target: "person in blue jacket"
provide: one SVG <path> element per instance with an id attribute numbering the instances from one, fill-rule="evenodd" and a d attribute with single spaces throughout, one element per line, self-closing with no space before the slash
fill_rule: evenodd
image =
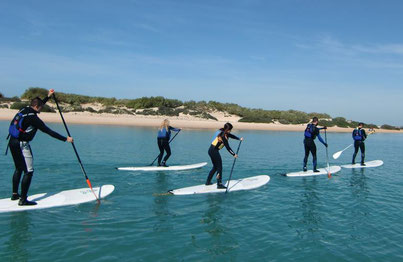
<path id="1" fill-rule="evenodd" d="M 327 129 L 326 125 L 322 128 L 317 127 L 318 123 L 318 119 L 317 117 L 313 117 L 312 122 L 308 124 L 304 132 L 304 142 L 305 156 L 303 162 L 304 165 L 303 168 L 304 171 L 307 171 L 307 162 L 310 151 L 313 157 L 313 171 L 316 172 L 320 172 L 317 168 L 317 163 L 316 146 L 314 141 L 317 136 L 319 140 L 323 145 L 328 146 L 325 142 L 320 135 L 320 130 L 323 129 Z"/>
<path id="2" fill-rule="evenodd" d="M 175 128 L 171 126 L 170 127 L 170 123 L 168 119 L 165 119 L 161 124 L 160 128 L 158 132 L 157 140 L 160 153 L 158 157 L 158 166 L 162 166 L 167 167 L 166 162 L 170 156 L 171 154 L 171 150 L 169 144 L 170 137 L 171 135 L 171 131 L 179 132 L 182 129 Z M 162 162 L 161 161 L 163 157 L 164 151 L 165 149 L 166 154 Z"/>
<path id="3" fill-rule="evenodd" d="M 361 166 L 365 166 L 364 159 L 365 161 L 365 145 L 364 141 L 367 137 L 365 130 L 363 128 L 364 124 L 360 122 L 357 128 L 353 130 L 352 135 L 354 142 L 354 147 L 355 149 L 352 160 L 352 164 L 355 164 L 355 159 L 359 149 L 360 149 L 361 153 Z"/>

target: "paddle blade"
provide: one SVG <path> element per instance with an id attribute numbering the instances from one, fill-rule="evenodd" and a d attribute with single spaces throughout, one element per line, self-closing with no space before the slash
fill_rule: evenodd
<path id="1" fill-rule="evenodd" d="M 98 203 L 100 203 L 100 200 L 95 193 L 92 187 L 91 183 L 89 179 L 86 179 L 86 181 L 88 185 L 95 197 Z"/>
<path id="2" fill-rule="evenodd" d="M 333 157 L 334 159 L 338 159 L 342 153 L 344 151 L 340 151 L 335 153 L 334 152 Z"/>

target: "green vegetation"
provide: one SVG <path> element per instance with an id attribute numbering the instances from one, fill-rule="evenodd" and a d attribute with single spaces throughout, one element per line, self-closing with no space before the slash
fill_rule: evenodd
<path id="1" fill-rule="evenodd" d="M 73 94 L 61 93 L 57 92 L 58 99 L 63 105 L 63 110 L 67 112 L 75 111 L 76 112 L 86 111 L 96 113 L 131 114 L 178 116 L 182 113 L 186 115 L 193 115 L 201 118 L 218 120 L 210 114 L 217 111 L 232 115 L 240 116 L 240 122 L 273 123 L 278 122 L 284 124 L 306 124 L 316 115 L 320 120 L 319 124 L 331 127 L 335 126 L 349 128 L 355 128 L 359 123 L 355 121 L 349 121 L 342 117 L 337 117 L 333 118 L 327 114 L 314 112 L 310 113 L 294 110 L 289 110 L 285 111 L 275 110 L 254 109 L 243 107 L 233 103 L 222 103 L 215 101 L 189 101 L 183 102 L 179 100 L 165 98 L 161 96 L 151 97 L 143 97 L 135 99 L 122 99 L 98 97 L 93 97 Z M 23 100 L 29 100 L 37 96 L 44 97 L 48 94 L 48 90 L 37 87 L 32 87 L 27 89 L 21 97 Z M 98 103 L 102 105 L 104 109 L 97 111 L 90 107 L 84 108 L 82 106 L 89 103 Z M 369 128 L 379 128 L 374 124 L 364 124 Z M 399 129 L 399 128 L 387 125 L 382 125 L 388 129 Z M 22 104 L 13 103 L 12 107 L 16 108 Z"/>
<path id="2" fill-rule="evenodd" d="M 400 130 L 400 128 L 393 126 L 385 124 L 381 126 L 382 129 L 393 130 Z"/>

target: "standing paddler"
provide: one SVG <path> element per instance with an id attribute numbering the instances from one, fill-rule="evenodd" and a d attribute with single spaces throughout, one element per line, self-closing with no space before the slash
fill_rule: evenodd
<path id="1" fill-rule="evenodd" d="M 360 149 L 361 153 L 361 166 L 365 166 L 364 159 L 365 161 L 365 144 L 364 142 L 367 137 L 367 135 L 364 129 L 363 128 L 364 124 L 363 123 L 359 123 L 357 128 L 353 130 L 352 135 L 354 142 L 354 148 L 355 148 L 352 160 L 352 164 L 355 164 L 355 159 L 359 149 Z"/>
<path id="2" fill-rule="evenodd" d="M 38 116 L 45 104 L 55 91 L 51 89 L 48 94 L 48 96 L 43 99 L 37 97 L 31 100 L 30 105 L 21 109 L 14 117 L 10 124 L 9 131 L 9 137 L 10 139 L 8 144 L 15 166 L 15 170 L 12 181 L 12 195 L 11 200 L 19 200 L 18 205 L 22 206 L 27 205 L 36 205 L 36 202 L 27 200 L 27 196 L 34 171 L 33 164 L 33 154 L 29 143 L 33 140 L 38 129 L 47 134 L 59 140 L 63 141 L 73 142 L 73 138 L 69 137 L 65 137 L 47 127 L 44 123 Z M 21 184 L 21 195 L 18 194 L 18 190 L 21 178 L 22 172 L 25 172 Z"/>
<path id="3" fill-rule="evenodd" d="M 169 143 L 170 138 L 171 134 L 171 131 L 179 132 L 181 129 L 170 126 L 170 123 L 168 119 L 164 119 L 166 120 L 163 120 L 158 131 L 157 140 L 160 153 L 158 157 L 158 166 L 162 166 L 167 167 L 166 162 L 170 156 L 171 155 L 171 151 Z M 164 152 L 165 150 L 166 154 L 163 160 L 162 160 Z"/>
<path id="4" fill-rule="evenodd" d="M 322 128 L 317 127 L 318 123 L 318 119 L 317 117 L 313 117 L 312 122 L 308 124 L 304 132 L 304 146 L 305 154 L 303 162 L 303 170 L 307 172 L 307 162 L 310 151 L 313 157 L 313 171 L 316 172 L 320 172 L 317 168 L 317 163 L 316 146 L 314 141 L 317 136 L 319 140 L 323 145 L 328 146 L 326 142 L 324 141 L 320 135 L 320 130 L 323 129 L 327 129 L 326 125 Z"/>
<path id="5" fill-rule="evenodd" d="M 238 157 L 236 153 L 230 147 L 228 142 L 228 138 L 239 140 L 243 140 L 243 138 L 239 138 L 231 133 L 233 127 L 231 123 L 226 123 L 223 128 L 219 129 L 215 134 L 212 142 L 208 151 L 209 156 L 210 156 L 213 166 L 207 178 L 206 185 L 212 185 L 211 181 L 214 175 L 217 171 L 217 188 L 220 189 L 227 189 L 222 183 L 222 160 L 219 151 L 221 149 L 225 146 L 229 153 L 236 158 Z"/>

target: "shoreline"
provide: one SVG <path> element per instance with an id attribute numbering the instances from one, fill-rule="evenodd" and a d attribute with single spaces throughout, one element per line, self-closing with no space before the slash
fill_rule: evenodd
<path id="1" fill-rule="evenodd" d="M 192 117 L 187 117 L 149 116 L 121 114 L 117 114 L 81 112 L 69 112 L 63 114 L 65 121 L 69 124 L 107 125 L 116 126 L 124 126 L 151 127 L 158 128 L 162 120 L 168 118 L 171 122 L 172 126 L 187 129 L 217 129 L 222 127 L 227 122 L 231 122 L 234 126 L 235 129 L 242 130 L 275 131 L 279 131 L 300 132 L 305 130 L 306 124 L 293 125 L 289 125 L 273 123 L 255 123 L 237 122 L 237 120 L 233 118 L 219 120 L 219 121 L 203 119 Z M 38 116 L 46 123 L 62 123 L 59 113 L 51 113 L 43 112 Z M 18 110 L 1 108 L 0 111 L 0 120 L 11 121 Z M 349 133 L 353 128 L 328 127 L 327 131 L 330 132 Z M 403 133 L 403 130 L 396 130 L 376 129 L 376 132 L 381 133 Z"/>

